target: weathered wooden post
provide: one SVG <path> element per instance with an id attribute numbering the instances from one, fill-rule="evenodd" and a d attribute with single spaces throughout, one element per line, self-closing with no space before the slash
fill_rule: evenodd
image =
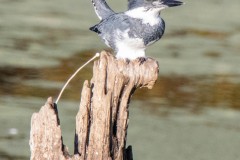
<path id="1" fill-rule="evenodd" d="M 31 152 L 31 159 L 70 159 L 93 160 L 128 160 L 133 159 L 132 157 L 131 146 L 126 149 L 126 139 L 129 116 L 128 107 L 131 96 L 138 87 L 145 87 L 152 88 L 156 81 L 158 76 L 158 64 L 156 60 L 149 58 L 142 62 L 138 60 L 131 61 L 115 59 L 110 53 L 103 51 L 99 60 L 95 61 L 93 69 L 93 77 L 90 83 L 86 80 L 83 86 L 79 111 L 76 117 L 75 150 L 74 155 L 70 156 L 63 145 L 62 140 L 59 118 L 57 112 L 57 107 L 50 97 L 48 100 L 38 113 L 33 113 L 31 124 L 30 144 Z"/>

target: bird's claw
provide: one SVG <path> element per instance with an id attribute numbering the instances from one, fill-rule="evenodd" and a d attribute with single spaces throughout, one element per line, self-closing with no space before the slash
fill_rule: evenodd
<path id="1" fill-rule="evenodd" d="M 140 65 L 144 63 L 147 59 L 146 57 L 138 57 L 137 59 L 140 64 Z"/>
<path id="2" fill-rule="evenodd" d="M 126 58 L 125 60 L 128 65 L 130 63 L 130 59 Z"/>

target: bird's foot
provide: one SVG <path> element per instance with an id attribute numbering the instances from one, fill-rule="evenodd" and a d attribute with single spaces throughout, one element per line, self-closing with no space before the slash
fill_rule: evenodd
<path id="1" fill-rule="evenodd" d="M 128 65 L 130 63 L 130 59 L 126 58 L 125 60 Z"/>
<path id="2" fill-rule="evenodd" d="M 137 59 L 141 66 L 147 59 L 147 57 L 138 57 Z"/>

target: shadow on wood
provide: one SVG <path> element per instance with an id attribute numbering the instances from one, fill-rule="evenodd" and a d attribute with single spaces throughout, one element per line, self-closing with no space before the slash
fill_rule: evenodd
<path id="1" fill-rule="evenodd" d="M 70 156 L 68 152 L 65 148 L 62 142 L 60 123 L 57 112 L 57 107 L 50 97 L 38 113 L 34 113 L 32 117 L 31 124 L 30 144 L 31 152 L 31 159 L 65 159 L 98 160 L 129 160 L 133 159 L 131 145 L 126 149 L 126 139 L 129 116 L 128 107 L 131 97 L 135 90 L 140 87 L 147 87 L 151 89 L 157 80 L 158 74 L 158 62 L 148 57 L 145 61 L 137 59 L 132 61 L 115 59 L 112 55 L 104 51 L 101 54 L 100 59 L 94 62 L 92 82 L 85 81 L 83 86 L 79 111 L 76 117 L 76 126 L 74 155 Z"/>

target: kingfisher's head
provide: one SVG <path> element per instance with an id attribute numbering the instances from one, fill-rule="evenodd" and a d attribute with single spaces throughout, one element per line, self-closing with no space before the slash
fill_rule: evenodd
<path id="1" fill-rule="evenodd" d="M 183 2 L 175 0 L 128 0 L 128 8 L 129 10 L 134 9 L 141 7 L 143 7 L 147 10 L 155 9 L 160 11 L 165 8 L 178 6 L 183 4 Z"/>

